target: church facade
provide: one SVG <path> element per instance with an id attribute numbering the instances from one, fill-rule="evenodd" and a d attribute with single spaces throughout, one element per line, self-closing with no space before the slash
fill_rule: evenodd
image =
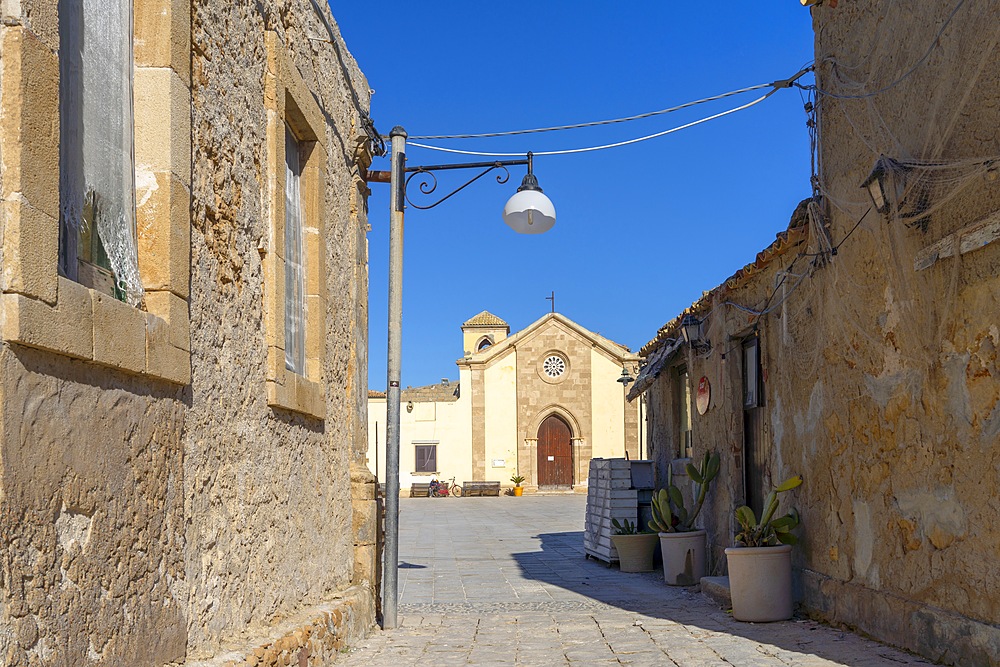
<path id="1" fill-rule="evenodd" d="M 640 437 L 641 405 L 626 403 L 621 379 L 624 370 L 634 377 L 639 359 L 636 354 L 557 313 L 549 313 L 512 336 L 508 323 L 486 310 L 462 324 L 463 357 L 457 361 L 459 381 L 444 380 L 438 385 L 405 388 L 401 393 L 400 456 L 400 487 L 405 495 L 411 484 L 436 479 L 462 481 L 497 481 L 511 487 L 510 477 L 521 474 L 527 490 L 586 490 L 590 458 L 643 458 L 649 453 Z M 381 482 L 385 480 L 385 448 L 386 394 L 370 391 L 368 418 L 369 432 L 368 465 Z"/>

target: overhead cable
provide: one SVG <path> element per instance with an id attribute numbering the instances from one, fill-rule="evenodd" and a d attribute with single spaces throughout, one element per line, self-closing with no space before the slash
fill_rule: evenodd
<path id="1" fill-rule="evenodd" d="M 413 136 L 412 139 L 423 140 L 490 138 L 568 130 L 627 122 L 658 116 L 692 107 L 698 105 L 757 90 L 771 87 L 775 84 L 768 83 L 748 87 L 709 97 L 660 110 L 619 118 L 566 125 L 498 132 L 471 134 L 434 135 Z"/>
<path id="2" fill-rule="evenodd" d="M 546 151 L 533 151 L 533 156 L 550 156 L 582 153 L 620 147 L 664 136 L 749 108 L 763 101 L 775 93 L 780 88 L 775 88 L 764 95 L 746 104 L 688 123 L 656 133 L 632 139 L 606 144 L 581 148 Z M 524 152 L 487 152 L 463 150 L 430 145 L 408 141 L 406 145 L 437 151 L 473 156 L 496 157 L 515 157 L 524 155 Z"/>

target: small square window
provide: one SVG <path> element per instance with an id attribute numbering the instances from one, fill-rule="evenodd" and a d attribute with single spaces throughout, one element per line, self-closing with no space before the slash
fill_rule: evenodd
<path id="1" fill-rule="evenodd" d="M 437 472 L 436 457 L 436 445 L 415 445 L 415 472 L 422 473 L 430 473 Z"/>

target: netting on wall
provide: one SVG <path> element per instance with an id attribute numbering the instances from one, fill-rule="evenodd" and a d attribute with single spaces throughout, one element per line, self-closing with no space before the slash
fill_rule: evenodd
<path id="1" fill-rule="evenodd" d="M 818 23 L 817 84 L 813 99 L 816 124 L 814 192 L 830 237 L 827 243 L 817 226 L 811 224 L 808 253 L 822 261 L 821 280 L 807 282 L 787 307 L 792 326 L 791 344 L 782 350 L 807 373 L 819 376 L 826 365 L 831 340 L 839 342 L 841 353 L 870 373 L 925 373 L 947 353 L 956 324 L 964 318 L 957 308 L 967 258 L 957 251 L 929 270 L 938 260 L 935 245 L 973 229 L 1000 209 L 1000 131 L 996 120 L 1000 99 L 1000 5 L 989 0 L 956 0 L 935 5 L 888 2 L 841 6 L 836 21 Z M 884 197 L 881 211 L 864 184 L 874 179 Z M 875 350 L 887 351 L 876 359 Z"/>
<path id="2" fill-rule="evenodd" d="M 60 0 L 59 5 L 60 54 L 60 190 L 63 246 L 60 256 L 60 268 L 64 275 L 77 279 L 77 241 L 83 231 L 96 230 L 113 273 L 116 285 L 127 302 L 138 307 L 144 295 L 138 268 L 135 213 L 132 91 L 133 71 L 132 43 L 133 37 L 132 3 L 127 0 Z"/>

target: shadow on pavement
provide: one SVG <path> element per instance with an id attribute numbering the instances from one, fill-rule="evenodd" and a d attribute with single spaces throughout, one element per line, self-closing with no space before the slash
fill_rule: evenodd
<path id="1" fill-rule="evenodd" d="M 864 641 L 867 649 L 859 656 L 859 641 L 843 641 L 849 636 L 821 623 L 803 618 L 783 622 L 754 624 L 737 621 L 700 593 L 698 587 L 674 587 L 665 585 L 660 570 L 649 573 L 621 573 L 617 566 L 586 558 L 582 531 L 540 533 L 534 537 L 540 541 L 540 551 L 511 554 L 524 578 L 564 589 L 567 601 L 584 599 L 648 617 L 670 621 L 703 629 L 707 638 L 712 633 L 724 633 L 849 665 L 927 665 L 931 663 L 870 641 Z"/>
<path id="2" fill-rule="evenodd" d="M 426 565 L 417 564 L 401 561 L 398 566 L 399 569 L 427 569 Z"/>

